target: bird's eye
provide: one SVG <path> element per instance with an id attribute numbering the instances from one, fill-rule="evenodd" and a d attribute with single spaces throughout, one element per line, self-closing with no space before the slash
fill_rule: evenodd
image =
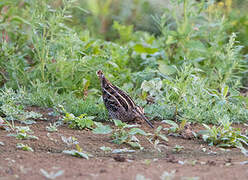
<path id="1" fill-rule="evenodd" d="M 102 71 L 100 70 L 99 70 L 95 73 L 99 76 L 103 75 L 102 74 Z"/>

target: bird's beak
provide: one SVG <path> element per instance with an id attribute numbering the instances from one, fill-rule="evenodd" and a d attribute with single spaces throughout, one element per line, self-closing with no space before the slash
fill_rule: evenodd
<path id="1" fill-rule="evenodd" d="M 152 128 L 154 128 L 154 127 L 148 119 L 142 114 L 140 114 L 143 120 L 144 119 L 148 125 Z"/>

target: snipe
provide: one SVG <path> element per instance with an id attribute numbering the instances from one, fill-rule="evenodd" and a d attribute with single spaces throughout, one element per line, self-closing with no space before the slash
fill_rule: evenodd
<path id="1" fill-rule="evenodd" d="M 112 84 L 109 80 L 107 80 L 102 71 L 103 70 L 98 70 L 96 73 L 101 83 L 102 95 L 104 103 L 108 111 L 110 117 L 114 119 L 118 119 L 124 122 L 129 122 L 133 121 L 138 118 L 145 120 L 149 125 L 149 126 L 153 128 L 153 126 L 149 120 L 144 116 L 144 112 L 143 108 L 140 107 L 135 104 L 128 94 Z"/>

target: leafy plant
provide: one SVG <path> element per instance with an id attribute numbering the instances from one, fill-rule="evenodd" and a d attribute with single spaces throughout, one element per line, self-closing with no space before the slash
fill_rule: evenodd
<path id="1" fill-rule="evenodd" d="M 24 151 L 29 151 L 33 152 L 34 150 L 30 147 L 27 145 L 21 143 L 17 143 L 16 147 L 19 149 L 22 149 Z"/>
<path id="2" fill-rule="evenodd" d="M 58 128 L 59 124 L 55 122 L 56 123 L 51 124 L 53 123 L 49 123 L 49 126 L 46 126 L 46 130 L 50 132 L 54 132 L 58 131 L 57 126 Z"/>
<path id="3" fill-rule="evenodd" d="M 176 122 L 169 120 L 163 120 L 162 123 L 165 123 L 170 125 L 170 127 L 168 128 L 163 128 L 169 132 L 167 133 L 176 133 L 176 134 L 183 130 L 186 124 L 186 120 L 183 120 L 180 124 L 179 126 Z"/>
<path id="4" fill-rule="evenodd" d="M 117 144 L 127 144 L 134 148 L 143 149 L 143 148 L 139 143 L 139 139 L 134 135 L 141 135 L 145 136 L 148 134 L 142 130 L 138 128 L 134 128 L 137 126 L 135 125 L 129 125 L 119 120 L 114 120 L 114 123 L 116 127 L 117 128 L 113 129 L 108 126 L 101 125 L 103 124 L 101 123 L 96 122 L 94 123 L 98 126 L 93 130 L 93 133 L 98 134 L 107 134 L 111 133 L 111 137 L 112 141 L 113 142 Z M 130 128 L 132 129 L 128 130 L 126 130 Z"/>
<path id="5" fill-rule="evenodd" d="M 93 129 L 92 133 L 93 132 L 95 134 L 108 134 L 112 132 L 113 130 L 110 126 L 106 125 L 103 125 L 103 124 L 99 122 L 95 122 L 95 124 L 97 127 Z"/>
<path id="6" fill-rule="evenodd" d="M 122 144 L 124 143 L 129 145 L 134 148 L 143 149 L 143 147 L 139 144 L 139 140 L 138 139 L 135 135 L 141 135 L 145 136 L 148 134 L 142 130 L 138 128 L 133 128 L 136 125 L 129 125 L 125 123 L 120 121 L 121 120 L 114 120 L 114 123 L 116 127 L 117 128 L 113 130 L 111 137 L 113 140 L 111 141 L 117 144 Z M 131 128 L 133 129 L 127 130 L 125 129 Z"/>
<path id="7" fill-rule="evenodd" d="M 112 151 L 112 148 L 103 146 L 99 148 L 101 149 L 101 150 L 105 152 L 109 152 Z"/>
<path id="8" fill-rule="evenodd" d="M 179 145 L 175 145 L 172 150 L 173 152 L 177 152 L 177 153 L 182 151 L 184 148 L 184 146 Z"/>
<path id="9" fill-rule="evenodd" d="M 3 116 L 5 116 L 5 119 L 9 121 L 12 121 L 12 126 L 14 126 L 14 120 L 18 120 L 22 122 L 23 123 L 27 123 L 27 125 L 30 121 L 30 119 L 37 119 L 42 117 L 42 114 L 36 112 L 30 111 L 31 112 L 25 111 L 25 103 L 28 102 L 28 97 L 27 99 L 26 92 L 22 89 L 20 89 L 16 94 L 13 89 L 9 88 L 10 89 L 6 88 L 2 90 L 0 90 L 0 114 Z"/>
<path id="10" fill-rule="evenodd" d="M 150 133 L 148 134 L 148 138 L 150 142 L 158 140 L 166 141 L 167 143 L 168 139 L 162 132 L 161 134 L 161 131 L 163 127 L 161 126 L 159 126 L 159 127 L 155 129 L 154 134 Z"/>
<path id="11" fill-rule="evenodd" d="M 68 145 L 66 146 L 70 146 L 78 144 L 77 138 L 76 138 L 73 136 L 71 136 L 67 138 L 65 136 L 61 136 L 62 141 Z"/>
<path id="12" fill-rule="evenodd" d="M 76 145 L 76 150 L 64 150 L 63 153 L 74 156 L 84 158 L 88 160 L 92 155 L 86 152 L 83 152 L 82 148 L 77 144 Z"/>
<path id="13" fill-rule="evenodd" d="M 16 126 L 15 128 L 16 134 L 9 134 L 9 136 L 13 136 L 17 138 L 16 139 L 24 140 L 27 139 L 31 139 L 38 140 L 38 137 L 30 134 L 33 134 L 33 131 L 27 126 Z"/>
<path id="14" fill-rule="evenodd" d="M 81 114 L 81 115 L 77 117 L 72 114 L 67 112 L 62 105 L 59 105 L 60 110 L 64 113 L 65 113 L 65 115 L 63 119 L 64 122 L 69 124 L 69 127 L 72 128 L 77 129 L 75 128 L 79 129 L 83 129 L 85 128 L 92 129 L 93 124 L 94 126 L 94 121 L 92 120 L 96 117 L 92 116 L 87 116 L 87 114 Z"/>
<path id="15" fill-rule="evenodd" d="M 65 117 L 64 118 L 64 122 L 68 123 L 70 128 L 79 129 L 83 129 L 85 128 L 92 129 L 92 127 L 94 124 L 93 119 L 96 117 L 92 116 L 87 116 L 87 114 L 81 114 L 80 116 L 76 117 L 72 114 L 66 113 Z"/>
<path id="16" fill-rule="evenodd" d="M 161 148 L 161 146 L 165 146 L 166 145 L 162 145 L 161 142 L 162 141 L 163 141 L 167 142 L 168 140 L 168 139 L 162 132 L 161 134 L 162 126 L 159 126 L 159 127 L 155 129 L 154 134 L 153 133 L 149 133 L 147 134 L 147 138 L 150 143 L 154 145 L 154 148 L 160 152 L 161 152 L 160 146 Z"/>
<path id="17" fill-rule="evenodd" d="M 216 145 L 219 147 L 226 147 L 224 148 L 235 147 L 240 148 L 243 153 L 246 154 L 247 152 L 243 146 L 243 145 L 247 146 L 248 144 L 248 138 L 246 135 L 242 134 L 240 129 L 238 128 L 234 128 L 231 126 L 232 124 L 228 118 L 227 116 L 224 116 L 222 120 L 220 122 L 222 123 L 217 127 L 215 126 L 211 127 L 207 126 L 209 125 L 203 124 L 203 125 L 206 129 L 199 132 L 200 135 L 202 135 L 203 140 L 207 142 L 210 145 Z"/>

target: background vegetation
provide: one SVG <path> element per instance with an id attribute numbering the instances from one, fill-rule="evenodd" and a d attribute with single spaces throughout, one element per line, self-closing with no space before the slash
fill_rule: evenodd
<path id="1" fill-rule="evenodd" d="M 238 122 L 247 122 L 248 116 L 248 98 L 247 94 L 248 78 L 248 16 L 246 12 L 247 2 L 240 0 L 207 1 L 181 0 L 162 1 L 132 0 L 121 1 L 117 0 L 23 0 L 16 1 L 2 0 L 0 4 L 0 82 L 1 86 L 0 107 L 1 116 L 14 119 L 22 119 L 25 106 L 35 105 L 43 107 L 57 107 L 60 103 L 68 112 L 78 115 L 85 113 L 91 116 L 95 116 L 100 120 L 107 120 L 107 114 L 101 99 L 100 85 L 95 73 L 100 68 L 112 82 L 128 92 L 138 104 L 145 107 L 145 111 L 150 118 L 181 120 L 204 123 L 218 124 L 223 121 Z"/>

